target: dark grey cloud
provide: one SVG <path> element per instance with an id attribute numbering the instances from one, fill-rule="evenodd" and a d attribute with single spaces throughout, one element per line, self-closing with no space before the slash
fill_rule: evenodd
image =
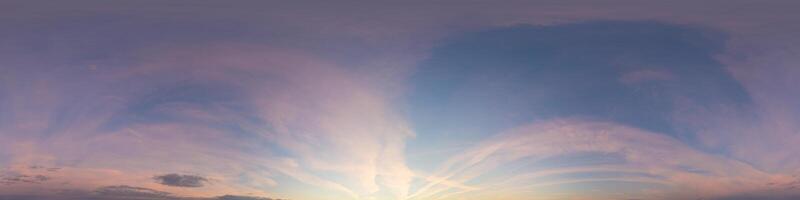
<path id="1" fill-rule="evenodd" d="M 785 183 L 781 183 L 771 182 L 767 184 L 767 185 L 786 190 L 792 190 L 800 188 L 800 175 L 793 175 L 792 177 L 794 180 L 790 182 Z"/>
<path id="2" fill-rule="evenodd" d="M 278 200 L 280 199 L 275 199 L 262 197 L 246 196 L 227 195 L 225 195 L 216 198 L 214 199 L 221 200 Z"/>
<path id="3" fill-rule="evenodd" d="M 170 186 L 181 187 L 201 187 L 205 184 L 203 183 L 208 181 L 208 179 L 200 176 L 192 175 L 184 175 L 172 173 L 170 174 L 160 175 L 152 178 L 161 184 Z"/>
<path id="4" fill-rule="evenodd" d="M 50 180 L 50 178 L 46 176 L 42 175 L 32 175 L 22 174 L 14 172 L 8 172 L 6 173 L 0 174 L 0 184 L 11 185 L 9 184 L 30 183 L 36 184 L 41 183 Z"/>
<path id="5" fill-rule="evenodd" d="M 33 165 L 29 166 L 29 169 L 38 170 L 43 170 L 49 172 L 55 172 L 61 169 L 62 168 L 56 167 L 47 167 L 39 165 Z"/>

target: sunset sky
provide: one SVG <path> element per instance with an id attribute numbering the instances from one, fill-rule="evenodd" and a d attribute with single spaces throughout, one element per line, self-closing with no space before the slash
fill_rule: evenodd
<path id="1" fill-rule="evenodd" d="M 401 1 L 154 0 L 74 1 L 4 0 L 0 2 L 0 200 L 449 200 L 592 200 L 596 199 L 689 200 L 800 199 L 800 0 L 577 1 L 488 1 L 463 0 Z"/>

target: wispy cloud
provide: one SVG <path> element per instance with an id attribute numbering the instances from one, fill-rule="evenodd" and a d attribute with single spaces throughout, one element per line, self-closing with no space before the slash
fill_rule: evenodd
<path id="1" fill-rule="evenodd" d="M 249 169 L 265 170 L 269 175 L 281 174 L 314 187 L 327 188 L 353 198 L 372 195 L 380 191 L 388 191 L 388 195 L 402 196 L 412 175 L 404 163 L 404 140 L 412 135 L 401 118 L 390 109 L 386 99 L 335 66 L 302 53 L 236 44 L 221 44 L 217 46 L 197 47 L 164 51 L 149 63 L 118 69 L 98 67 L 93 81 L 130 86 L 127 91 L 117 91 L 116 87 L 98 88 L 91 86 L 73 88 L 90 90 L 92 94 L 107 94 L 93 99 L 84 99 L 82 104 L 59 106 L 61 100 L 71 95 L 55 94 L 50 103 L 37 103 L 44 105 L 38 119 L 57 119 L 34 126 L 18 127 L 3 127 L 9 132 L 28 132 L 49 137 L 47 141 L 31 140 L 28 147 L 12 149 L 12 165 L 21 166 L 76 162 L 85 167 L 92 166 L 130 175 L 182 169 L 191 165 L 197 174 L 210 174 L 206 177 L 176 174 L 168 174 L 154 177 L 160 185 L 191 188 L 200 187 L 209 189 L 205 195 L 236 191 L 260 190 L 275 183 L 252 186 L 238 182 L 237 176 Z M 83 180 L 81 184 L 97 186 L 115 181 L 119 184 L 137 185 L 144 177 L 124 179 L 111 176 L 93 181 Z M 79 119 L 54 117 L 60 110 L 74 110 Z M 46 81 L 62 82 L 76 79 L 82 71 L 77 69 L 75 76 Z M 63 174 L 75 173 L 76 168 L 59 165 Z M 216 172 L 219 168 L 230 169 L 227 173 Z M 222 184 L 208 184 L 212 178 Z M 33 119 L 12 118 L 16 121 L 28 121 Z M 80 179 L 93 179 L 102 177 L 86 176 Z M 11 104 L 18 108 L 25 102 Z M 201 168 L 189 163 L 203 163 Z M 111 167 L 106 163 L 116 159 Z M 15 134 L 4 137 L 23 137 Z M 345 178 L 333 180 L 333 176 Z"/>
<path id="2" fill-rule="evenodd" d="M 779 174 L 773 174 L 759 170 L 746 163 L 724 157 L 696 150 L 674 139 L 643 130 L 610 123 L 603 123 L 572 119 L 565 119 L 522 126 L 477 145 L 473 148 L 446 161 L 431 178 L 437 176 L 411 195 L 412 199 L 447 198 L 480 198 L 480 195 L 516 195 L 535 194 L 548 195 L 549 191 L 541 188 L 548 186 L 559 186 L 596 181 L 608 182 L 612 184 L 616 182 L 627 182 L 652 185 L 654 190 L 659 192 L 650 194 L 645 198 L 658 199 L 706 197 L 720 197 L 741 192 L 765 190 L 771 188 L 769 183 L 792 181 L 790 176 Z M 538 164 L 548 164 L 543 159 L 587 152 L 623 155 L 624 161 L 618 163 L 555 168 L 543 168 L 520 173 L 514 172 L 503 173 L 507 169 L 522 169 Z M 553 179 L 540 179 L 547 176 L 583 173 L 609 174 L 609 172 L 634 172 L 614 175 L 606 178 L 583 178 L 567 176 Z M 482 175 L 501 173 L 489 180 L 475 181 Z M 446 181 L 468 186 L 471 188 L 456 187 Z M 589 198 L 576 192 L 574 197 Z M 624 198 L 624 195 L 611 198 Z"/>

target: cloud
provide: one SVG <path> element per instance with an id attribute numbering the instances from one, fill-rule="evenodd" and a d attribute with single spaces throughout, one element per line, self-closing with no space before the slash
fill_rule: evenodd
<path id="1" fill-rule="evenodd" d="M 5 172 L 7 173 L 0 174 L 0 184 L 10 185 L 13 184 L 37 184 L 50 180 L 50 177 L 49 177 L 42 175 L 30 175 L 22 174 L 11 172 Z"/>
<path id="2" fill-rule="evenodd" d="M 619 194 L 595 194 L 601 199 L 641 198 L 660 199 L 720 196 L 763 188 L 773 178 L 786 182 L 787 173 L 771 173 L 727 154 L 722 150 L 710 148 L 700 139 L 712 126 L 735 127 L 742 123 L 720 120 L 733 115 L 743 122 L 754 118 L 756 104 L 746 88 L 717 57 L 725 48 L 728 34 L 703 27 L 648 21 L 590 21 L 549 25 L 516 25 L 460 34 L 443 41 L 421 65 L 411 82 L 416 85 L 409 96 L 411 117 L 419 140 L 409 142 L 412 149 L 435 149 L 442 144 L 424 141 L 445 141 L 467 147 L 476 140 L 485 141 L 475 149 L 466 149 L 464 154 L 453 153 L 451 159 L 434 168 L 441 170 L 427 175 L 411 194 L 412 198 L 491 198 L 497 194 L 510 199 L 541 195 L 552 199 L 583 198 L 590 195 L 569 189 L 589 187 L 602 191 L 618 191 Z M 579 122 L 562 122 L 564 127 L 583 126 L 586 122 L 611 124 L 615 127 L 632 128 L 625 130 L 614 129 L 607 135 L 590 128 L 538 129 L 501 141 L 495 134 L 536 124 L 561 126 L 551 120 L 578 118 Z M 584 160 L 600 159 L 620 154 L 624 160 L 600 165 L 547 167 L 546 163 L 559 163 L 574 154 L 590 154 Z M 716 138 L 740 139 L 732 128 L 713 132 Z M 650 157 L 674 157 L 665 161 L 642 159 Z M 556 188 L 572 196 L 557 196 Z M 729 180 L 712 180 L 722 175 Z M 708 185 L 727 185 L 729 189 Z"/>
<path id="3" fill-rule="evenodd" d="M 800 83 L 799 79 L 793 78 L 800 75 L 800 70 L 797 66 L 798 58 L 790 55 L 796 55 L 799 50 L 790 48 L 771 49 L 744 47 L 730 49 L 728 54 L 719 57 L 731 70 L 737 79 L 741 81 L 754 100 L 755 104 L 756 117 L 752 118 L 743 117 L 732 112 L 712 113 L 697 117 L 712 119 L 700 136 L 703 141 L 711 146 L 728 151 L 735 156 L 767 170 L 788 173 L 800 173 L 800 147 L 792 144 L 800 142 L 800 104 L 800 92 L 793 88 Z M 770 53 L 755 53 L 766 51 Z"/>
<path id="4" fill-rule="evenodd" d="M 628 185 L 616 192 L 590 194 L 597 198 L 690 199 L 695 198 L 718 198 L 734 194 L 782 188 L 768 184 L 773 182 L 790 183 L 794 180 L 786 174 L 773 174 L 759 170 L 748 164 L 732 159 L 696 150 L 677 140 L 648 131 L 614 123 L 595 122 L 577 119 L 562 119 L 529 124 L 515 128 L 476 145 L 472 148 L 445 161 L 424 185 L 410 195 L 411 199 L 447 198 L 466 199 L 477 199 L 499 195 L 506 195 L 510 198 L 534 194 L 546 197 L 554 194 L 545 189 L 551 186 L 567 187 L 585 183 L 602 182 L 606 185 Z M 586 153 L 617 154 L 623 157 L 622 161 L 597 162 L 566 166 L 550 158 L 555 158 Z M 588 198 L 584 192 L 571 191 L 570 198 Z M 522 170 L 514 173 L 508 169 Z M 454 184 L 469 187 L 455 187 Z"/>
<path id="5" fill-rule="evenodd" d="M 61 169 L 62 168 L 56 167 L 46 167 L 37 165 L 33 165 L 28 167 L 31 169 L 38 170 L 46 170 L 48 172 L 55 172 Z"/>
<path id="6" fill-rule="evenodd" d="M 130 186 L 124 185 L 120 185 L 116 186 L 109 186 L 98 188 L 94 192 L 97 196 L 104 197 L 120 198 L 121 199 L 129 198 L 160 199 L 165 199 L 169 198 L 171 194 L 167 192 L 159 191 L 147 188 Z"/>
<path id="7" fill-rule="evenodd" d="M 242 196 L 230 195 L 225 195 L 216 198 L 214 199 L 223 200 L 279 200 L 277 199 L 268 198 L 262 197 Z"/>
<path id="8" fill-rule="evenodd" d="M 114 186 L 106 186 L 98 188 L 93 191 L 71 190 L 62 190 L 57 193 L 49 195 L 34 194 L 16 195 L 6 195 L 0 194 L 0 200 L 281 200 L 267 197 L 232 195 L 226 195 L 215 197 L 187 197 L 175 195 L 168 192 L 161 191 L 143 187 L 139 187 L 124 185 L 116 185 Z"/>
<path id="9" fill-rule="evenodd" d="M 183 187 L 202 187 L 205 182 L 208 182 L 208 179 L 200 176 L 192 175 L 184 175 L 172 173 L 170 174 L 160 175 L 152 178 L 161 184 L 170 186 Z"/>
<path id="10" fill-rule="evenodd" d="M 403 196 L 412 175 L 405 165 L 403 148 L 405 139 L 413 135 L 402 118 L 392 109 L 388 99 L 337 65 L 304 52 L 235 43 L 221 43 L 152 51 L 145 56 L 147 62 L 125 67 L 101 67 L 87 71 L 81 69 L 67 70 L 66 75 L 52 78 L 32 78 L 42 82 L 41 91 L 64 91 L 68 88 L 87 95 L 76 99 L 75 94 L 22 92 L 17 94 L 35 99 L 46 98 L 47 102 L 38 102 L 37 110 L 20 111 L 11 121 L 38 121 L 26 126 L 2 126 L 3 131 L 12 133 L 1 137 L 22 139 L 33 135 L 48 136 L 47 140 L 32 139 L 14 143 L 19 147 L 4 146 L 11 157 L 10 165 L 17 166 L 43 165 L 60 167 L 61 177 L 72 182 L 70 187 L 90 188 L 113 184 L 132 185 L 153 181 L 151 174 L 190 168 L 204 176 L 199 178 L 178 174 L 161 175 L 155 178 L 161 185 L 149 187 L 181 195 L 190 195 L 179 187 L 204 187 L 202 191 L 191 192 L 191 195 L 212 196 L 235 193 L 266 195 L 267 189 L 277 185 L 276 177 L 292 182 L 338 195 L 331 198 L 354 198 L 367 195 Z M 15 107 L 25 107 L 32 103 L 21 98 L 9 103 Z M 69 167 L 55 163 L 81 163 L 84 167 Z M 319 198 L 314 194 L 294 194 L 308 198 Z M 53 182 L 48 188 L 66 188 Z M 207 180 L 218 180 L 220 184 L 208 184 Z M 54 84 L 77 81 L 74 85 Z M 12 73 L 27 73 L 20 69 Z"/>

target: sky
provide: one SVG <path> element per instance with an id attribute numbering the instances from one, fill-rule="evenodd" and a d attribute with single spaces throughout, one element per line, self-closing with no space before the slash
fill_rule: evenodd
<path id="1" fill-rule="evenodd" d="M 800 199 L 800 63 L 800 13 L 800 2 L 788 0 L 630 1 L 626 0 L 500 1 L 271 1 L 249 0 L 220 1 L 200 0 L 74 1 L 0 0 L 0 200 L 424 200 L 540 200 L 648 199 L 659 200 L 689 200 Z"/>

